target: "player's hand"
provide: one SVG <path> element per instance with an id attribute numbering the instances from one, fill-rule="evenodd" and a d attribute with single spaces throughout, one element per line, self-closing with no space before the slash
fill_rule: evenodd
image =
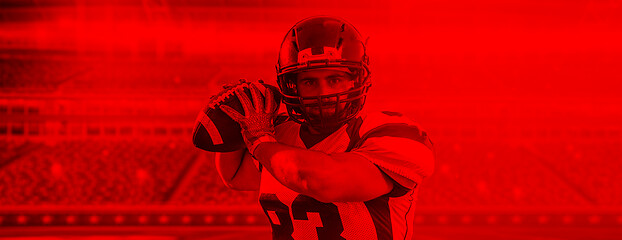
<path id="1" fill-rule="evenodd" d="M 255 83 L 250 82 L 251 101 L 242 89 L 234 91 L 242 105 L 245 114 L 243 115 L 232 108 L 223 104 L 219 108 L 237 122 L 239 123 L 242 130 L 242 135 L 250 154 L 253 154 L 256 147 L 263 142 L 276 142 L 274 135 L 274 127 L 273 122 L 276 116 L 277 107 L 278 107 L 271 90 L 267 88 L 264 94 L 265 97 L 261 98 L 261 93 Z"/>

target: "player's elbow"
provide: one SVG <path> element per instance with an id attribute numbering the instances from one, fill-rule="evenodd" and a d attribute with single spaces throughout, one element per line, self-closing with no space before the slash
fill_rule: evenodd
<path id="1" fill-rule="evenodd" d="M 339 193 L 337 192 L 333 192 L 325 190 L 318 192 L 313 196 L 312 197 L 321 202 L 327 203 L 340 202 L 350 202 Z"/>
<path id="2" fill-rule="evenodd" d="M 232 184 L 230 181 L 229 183 L 225 183 L 225 184 L 229 189 L 237 191 L 257 191 L 258 189 L 254 187 L 250 187 L 249 185 L 242 185 Z"/>
<path id="3" fill-rule="evenodd" d="M 257 191 L 259 190 L 259 186 L 258 182 L 253 182 L 245 181 L 241 179 L 237 178 L 234 177 L 230 179 L 226 179 L 221 176 L 221 179 L 224 185 L 228 188 L 232 190 L 239 191 Z"/>
<path id="4" fill-rule="evenodd" d="M 321 202 L 329 203 L 330 202 L 335 202 L 338 198 L 337 194 L 332 190 L 332 186 L 324 181 L 317 179 L 313 179 L 311 180 L 303 182 L 305 189 L 305 195 L 308 195 Z"/>
<path id="5" fill-rule="evenodd" d="M 334 202 L 363 202 L 371 200 L 381 196 L 387 193 L 392 189 L 393 185 L 391 184 L 381 183 L 388 187 L 376 188 L 366 188 L 358 186 L 354 186 L 357 184 L 344 184 L 326 183 L 322 183 L 311 187 L 309 190 L 310 194 L 309 195 L 319 201 L 327 203 Z"/>
<path id="6" fill-rule="evenodd" d="M 334 159 L 327 155 L 321 154 L 313 154 L 313 159 L 306 159 L 310 161 L 295 161 L 295 159 L 303 159 L 308 158 L 310 154 L 304 155 L 298 155 L 294 152 L 288 152 L 290 155 L 283 153 L 274 156 L 278 159 L 285 159 L 279 162 L 279 168 L 275 170 L 276 176 L 282 176 L 281 180 L 284 185 L 297 192 L 311 197 L 322 202 L 345 202 L 349 200 L 348 196 L 352 191 L 346 190 L 351 185 L 346 176 L 343 176 L 343 171 L 341 165 L 336 165 Z"/>
<path id="7" fill-rule="evenodd" d="M 241 187 L 234 183 L 233 178 L 234 180 L 233 176 L 223 176 L 223 174 L 219 172 L 219 175 L 222 183 L 228 188 L 234 190 L 240 190 Z"/>
<path id="8" fill-rule="evenodd" d="M 357 193 L 357 191 L 364 191 L 364 189 L 356 189 L 358 190 L 347 189 L 348 186 L 327 181 L 315 181 L 315 183 L 309 185 L 309 193 L 308 195 L 312 197 L 321 202 L 329 203 L 334 202 L 359 202 L 364 201 L 371 200 L 371 198 L 368 199 L 363 197 L 361 193 Z"/>
<path id="9" fill-rule="evenodd" d="M 300 174 L 300 179 L 302 187 L 305 193 L 303 194 L 310 196 L 319 201 L 328 203 L 331 202 L 343 202 L 344 198 L 344 190 L 340 184 L 334 178 L 334 174 L 326 172 L 325 170 L 311 172 L 307 171 Z"/>
<path id="10" fill-rule="evenodd" d="M 374 199 L 387 193 L 393 189 L 393 183 L 388 176 L 386 176 L 379 172 L 373 172 L 369 174 L 359 173 L 353 173 L 353 171 L 343 169 L 339 170 L 328 168 L 320 172 L 317 172 L 308 178 L 304 178 L 306 188 L 308 195 L 322 202 L 362 202 Z"/>

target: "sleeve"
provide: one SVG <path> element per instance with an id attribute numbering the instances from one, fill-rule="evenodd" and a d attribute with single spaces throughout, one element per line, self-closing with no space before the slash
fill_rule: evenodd
<path id="1" fill-rule="evenodd" d="M 421 130 L 416 126 L 403 123 L 397 124 L 387 124 L 374 128 L 363 135 L 351 152 L 361 155 L 376 165 L 386 174 L 403 187 L 410 189 L 414 188 L 424 178 L 432 174 L 434 170 L 434 152 L 433 145 L 426 132 Z"/>

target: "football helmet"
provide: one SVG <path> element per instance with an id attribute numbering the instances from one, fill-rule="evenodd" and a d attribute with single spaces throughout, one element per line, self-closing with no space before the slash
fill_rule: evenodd
<path id="1" fill-rule="evenodd" d="M 369 66 L 369 59 L 366 53 L 365 43 L 360 34 L 353 25 L 339 18 L 324 16 L 317 16 L 305 19 L 295 24 L 287 33 L 281 45 L 276 66 L 278 84 L 289 115 L 293 120 L 321 132 L 334 130 L 353 118 L 361 111 L 365 102 L 368 90 L 371 85 Z M 298 94 L 296 76 L 298 72 L 319 68 L 346 68 L 354 80 L 353 87 L 346 91 L 332 94 L 303 97 Z M 319 108 L 319 114 L 308 112 L 310 108 Z M 331 114 L 325 114 L 327 108 L 331 108 Z"/>

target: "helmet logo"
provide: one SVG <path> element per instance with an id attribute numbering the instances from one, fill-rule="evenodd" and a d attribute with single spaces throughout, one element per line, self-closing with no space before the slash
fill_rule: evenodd
<path id="1" fill-rule="evenodd" d="M 298 63 L 304 63 L 309 61 L 320 60 L 337 60 L 342 58 L 342 49 L 337 49 L 332 47 L 324 46 L 322 52 L 318 54 L 313 54 L 312 48 L 308 48 L 300 51 L 298 54 Z"/>

